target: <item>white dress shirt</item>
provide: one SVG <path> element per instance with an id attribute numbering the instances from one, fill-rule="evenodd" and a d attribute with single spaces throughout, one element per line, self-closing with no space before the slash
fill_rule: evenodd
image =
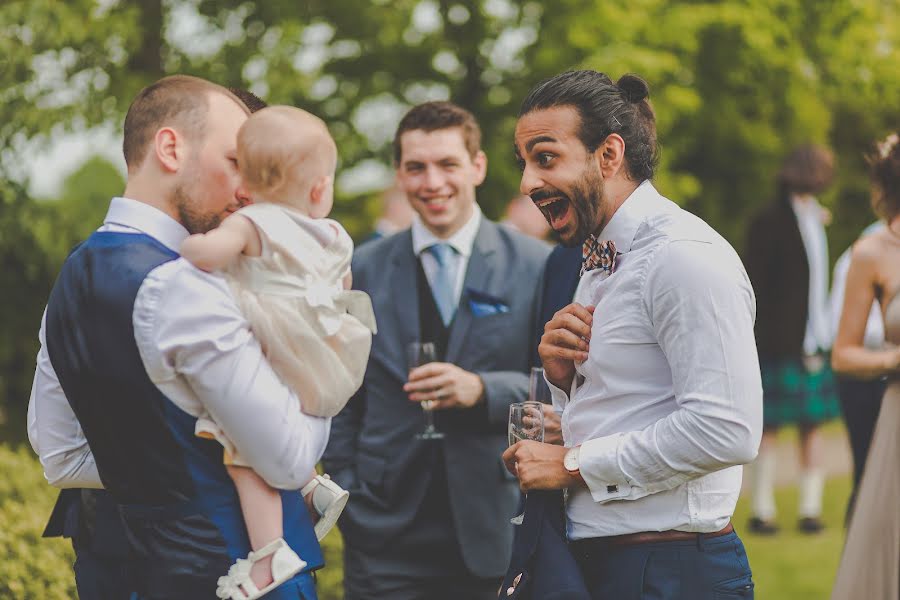
<path id="1" fill-rule="evenodd" d="M 600 240 L 613 240 L 620 254 L 614 275 L 598 270 L 587 272 L 580 281 L 574 301 L 595 307 L 588 361 L 576 365 L 577 375 L 569 394 L 551 385 L 554 407 L 562 413 L 562 430 L 566 446 L 580 446 L 580 472 L 588 486 L 569 489 L 567 508 L 569 539 L 581 539 L 647 531 L 678 530 L 696 532 L 715 532 L 729 523 L 739 494 L 743 464 L 755 458 L 762 431 L 762 390 L 754 336 L 755 298 L 743 265 L 730 245 L 707 224 L 661 196 L 647 180 L 618 209 L 600 235 Z"/>
<path id="2" fill-rule="evenodd" d="M 832 344 L 832 331 L 828 303 L 828 251 L 825 230 L 825 211 L 814 197 L 803 199 L 793 197 L 790 202 L 796 216 L 809 267 L 808 315 L 804 340 L 804 353 L 810 355 L 829 350 Z"/>
<path id="3" fill-rule="evenodd" d="M 475 203 L 472 216 L 461 228 L 447 239 L 439 238 L 426 228 L 418 215 L 414 217 L 411 228 L 413 248 L 415 255 L 420 258 L 429 285 L 433 287 L 435 278 L 439 268 L 436 258 L 429 252 L 424 251 L 431 246 L 440 243 L 446 243 L 453 247 L 458 255 L 454 285 L 454 299 L 457 306 L 462 293 L 467 267 L 482 218 L 482 214 L 479 206 Z"/>
<path id="4" fill-rule="evenodd" d="M 234 443 L 246 461 L 274 488 L 298 489 L 307 482 L 327 443 L 331 419 L 307 416 L 299 410 L 299 401 L 272 371 L 221 275 L 202 272 L 181 258 L 159 266 L 148 274 L 137 294 L 133 312 L 134 337 L 150 380 L 179 408 L 195 417 L 206 409 Z M 42 321 L 36 371 L 28 412 L 28 433 L 33 448 L 39 456 L 49 483 L 59 487 L 102 487 L 93 456 L 50 363 Z M 148 234 L 175 252 L 189 233 L 168 215 L 142 202 L 114 197 L 101 231 L 126 231 Z"/>

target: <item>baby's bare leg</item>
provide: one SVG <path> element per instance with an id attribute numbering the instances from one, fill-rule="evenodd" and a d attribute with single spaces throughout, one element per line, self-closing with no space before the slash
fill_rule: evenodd
<path id="1" fill-rule="evenodd" d="M 251 545 L 254 551 L 258 550 L 274 540 L 283 537 L 282 505 L 279 492 L 270 486 L 251 468 L 227 465 L 226 468 L 235 485 L 240 500 L 241 508 Z M 271 568 L 271 555 L 252 565 L 251 578 L 260 589 L 272 582 Z"/>

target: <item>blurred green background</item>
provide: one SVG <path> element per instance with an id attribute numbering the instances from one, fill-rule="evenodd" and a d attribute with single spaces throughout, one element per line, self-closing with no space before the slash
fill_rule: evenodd
<path id="1" fill-rule="evenodd" d="M 747 219 L 773 196 L 773 177 L 781 158 L 796 144 L 810 140 L 832 146 L 838 159 L 837 181 L 821 199 L 834 213 L 829 235 L 833 261 L 871 219 L 864 155 L 872 143 L 900 125 L 900 4 L 895 0 L 633 0 L 627 3 L 572 0 L 516 2 L 509 0 L 66 0 L 1 1 L 0 9 L 0 417 L 4 473 L 14 470 L 26 483 L 0 488 L 0 520 L 12 519 L 21 535 L 0 528 L 0 563 L 30 575 L 43 571 L 43 553 L 60 546 L 36 540 L 36 530 L 48 513 L 52 491 L 43 484 L 28 451 L 21 448 L 41 312 L 54 277 L 69 248 L 100 224 L 110 197 L 123 189 L 121 169 L 108 159 L 118 140 L 103 148 L 87 134 L 99 127 L 117 133 L 129 101 L 141 87 L 165 74 L 188 73 L 254 91 L 269 102 L 299 105 L 325 118 L 337 142 L 340 158 L 335 214 L 358 241 L 366 237 L 380 209 L 379 191 L 391 181 L 389 144 L 397 122 L 410 104 L 447 97 L 472 110 L 481 122 L 490 169 L 478 199 L 485 213 L 497 219 L 519 186 L 511 142 L 519 102 L 534 83 L 568 68 L 594 68 L 613 76 L 636 71 L 650 82 L 663 153 L 656 185 L 667 196 L 706 219 L 740 249 Z M 87 139 L 58 167 L 28 168 L 73 132 Z M 809 566 L 832 569 L 841 543 L 836 538 L 827 560 Z M 821 598 L 804 592 L 785 596 L 773 590 L 761 598 Z M 791 552 L 787 543 L 766 548 L 765 554 Z M 8 597 L 71 597 L 50 594 Z"/>

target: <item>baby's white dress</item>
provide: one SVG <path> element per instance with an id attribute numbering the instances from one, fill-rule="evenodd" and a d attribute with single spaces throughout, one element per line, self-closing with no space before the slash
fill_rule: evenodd
<path id="1" fill-rule="evenodd" d="M 262 242 L 261 257 L 242 256 L 224 271 L 241 309 L 273 369 L 299 398 L 303 412 L 313 416 L 330 417 L 336 415 L 361 385 L 367 365 L 375 323 L 371 301 L 367 293 L 343 289 L 343 280 L 350 271 L 353 243 L 345 229 L 332 219 L 313 219 L 285 206 L 271 203 L 258 203 L 240 209 L 237 213 L 249 219 L 256 227 Z M 199 417 L 194 430 L 197 436 L 217 439 L 226 449 L 226 464 L 242 464 L 233 446 L 209 415 Z"/>

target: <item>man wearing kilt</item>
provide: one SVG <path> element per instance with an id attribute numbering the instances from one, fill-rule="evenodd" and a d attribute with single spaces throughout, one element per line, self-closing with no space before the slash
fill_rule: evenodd
<path id="1" fill-rule="evenodd" d="M 778 174 L 776 199 L 752 222 L 748 234 L 747 253 L 744 260 L 757 297 L 757 318 L 755 332 L 761 368 L 764 397 L 764 433 L 759 455 L 753 471 L 753 516 L 748 524 L 751 532 L 770 535 L 777 532 L 774 492 L 775 467 L 775 437 L 780 426 L 797 424 L 799 431 L 801 472 L 799 477 L 800 497 L 798 526 L 801 532 L 816 533 L 822 529 L 821 512 L 824 478 L 821 462 L 820 424 L 840 415 L 836 384 L 829 363 L 831 336 L 828 306 L 828 255 L 825 227 L 831 215 L 814 198 L 829 185 L 833 172 L 833 156 L 827 149 L 811 145 L 797 147 L 786 157 Z"/>

